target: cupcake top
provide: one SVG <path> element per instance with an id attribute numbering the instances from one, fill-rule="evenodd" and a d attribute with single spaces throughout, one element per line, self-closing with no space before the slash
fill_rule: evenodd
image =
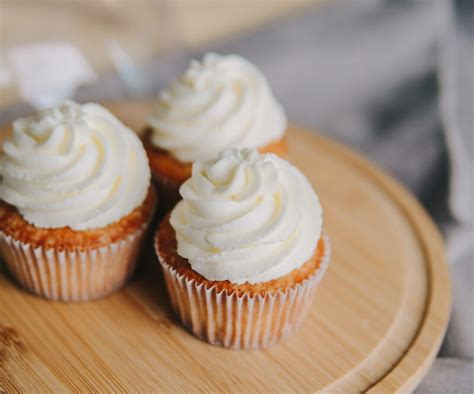
<path id="1" fill-rule="evenodd" d="M 75 230 L 84 230 L 103 227 L 119 220 L 130 213 L 144 201 L 150 184 L 150 172 L 145 151 L 137 135 L 100 105 L 91 103 L 82 105 L 69 101 L 59 106 L 39 112 L 36 116 L 19 119 L 13 123 L 13 137 L 4 142 L 0 156 L 0 199 L 16 207 L 26 221 L 40 228 L 52 228 L 69 227 Z"/>
<path id="2" fill-rule="evenodd" d="M 194 270 L 209 280 L 228 280 L 235 284 L 265 282 L 281 277 L 302 266 L 313 255 L 321 235 L 322 225 L 322 210 L 318 198 L 307 179 L 298 169 L 274 154 L 259 155 L 256 150 L 243 149 L 223 152 L 215 161 L 194 163 L 191 177 L 181 186 L 180 193 L 183 198 L 176 206 L 171 215 L 170 222 L 176 233 L 178 254 L 187 259 Z"/>
<path id="3" fill-rule="evenodd" d="M 234 55 L 225 56 L 209 53 L 204 56 L 202 62 L 191 61 L 188 70 L 177 80 L 159 94 L 149 123 L 153 131 L 150 140 L 153 145 L 169 152 L 174 157 L 184 163 L 215 158 L 222 150 L 238 147 L 262 147 L 283 137 L 287 123 L 283 109 L 274 97 L 266 79 L 255 66 L 240 56 Z"/>

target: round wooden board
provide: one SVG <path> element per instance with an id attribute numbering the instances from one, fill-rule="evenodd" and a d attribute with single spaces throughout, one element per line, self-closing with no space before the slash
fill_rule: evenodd
<path id="1" fill-rule="evenodd" d="M 172 315 L 156 260 L 149 245 L 137 274 L 125 289 L 103 300 L 80 304 L 65 304 L 43 301 L 18 288 L 4 271 L 0 274 L 0 390 L 18 390 L 89 391 L 94 389 L 116 391 L 300 391 L 334 390 L 345 392 L 369 390 L 387 392 L 412 390 L 424 375 L 437 353 L 447 326 L 451 304 L 450 283 L 441 237 L 431 220 L 415 199 L 390 177 L 356 154 L 330 140 L 291 126 L 289 132 L 290 158 L 309 178 L 320 196 L 325 212 L 325 226 L 333 243 L 333 258 L 308 318 L 302 329 L 287 341 L 268 350 L 258 351 L 230 351 L 203 343 L 181 328 Z M 150 108 L 148 103 L 115 103 L 108 106 L 120 119 L 139 131 Z"/>

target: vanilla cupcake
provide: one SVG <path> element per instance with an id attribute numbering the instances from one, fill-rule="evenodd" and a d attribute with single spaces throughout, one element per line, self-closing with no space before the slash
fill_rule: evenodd
<path id="1" fill-rule="evenodd" d="M 139 138 L 107 110 L 96 104 L 81 105 L 71 102 L 66 102 L 60 106 L 39 112 L 36 116 L 16 120 L 13 124 L 13 136 L 4 142 L 0 156 L 0 251 L 4 261 L 15 279 L 28 290 L 45 298 L 63 301 L 81 301 L 102 297 L 121 287 L 134 269 L 141 243 L 147 226 L 154 213 L 156 196 L 150 184 L 150 172 L 146 154 Z"/>
<path id="2" fill-rule="evenodd" d="M 184 74 L 160 93 L 155 103 L 149 122 L 149 127 L 144 135 L 144 140 L 154 178 L 164 198 L 164 203 L 170 207 L 179 199 L 179 187 L 191 174 L 192 163 L 197 160 L 211 160 L 224 150 L 245 147 L 257 148 L 261 152 L 272 152 L 284 156 L 287 151 L 285 136 L 287 121 L 282 107 L 276 100 L 266 79 L 258 69 L 248 61 L 237 55 L 223 56 L 211 53 L 204 56 L 202 62 L 193 60 Z"/>
<path id="3" fill-rule="evenodd" d="M 194 162 L 192 176 L 179 189 L 183 199 L 163 220 L 155 236 L 155 247 L 162 267 L 173 307 L 184 326 L 197 336 L 213 344 L 235 349 L 253 349 L 267 347 L 288 336 L 300 326 L 308 312 L 315 291 L 329 263 L 330 247 L 328 238 L 322 233 L 322 210 L 317 196 L 305 176 L 297 169 L 286 161 L 273 154 L 260 154 L 256 150 L 226 151 L 212 162 Z"/>

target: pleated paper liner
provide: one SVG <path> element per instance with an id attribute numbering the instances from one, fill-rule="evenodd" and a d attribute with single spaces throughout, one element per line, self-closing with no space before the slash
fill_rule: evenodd
<path id="1" fill-rule="evenodd" d="M 146 232 L 149 223 L 153 216 L 154 208 L 148 221 L 132 233 L 112 244 L 89 250 L 57 250 L 45 247 L 34 247 L 11 237 L 0 231 L 0 252 L 7 267 L 15 279 L 26 289 L 34 294 L 53 301 L 71 302 L 86 301 L 100 298 L 110 294 L 122 287 L 134 270 Z M 154 203 L 156 207 L 156 196 Z"/>
<path id="2" fill-rule="evenodd" d="M 323 234 L 324 252 L 319 265 L 313 274 L 302 282 L 292 287 L 276 291 L 270 291 L 265 294 L 239 294 L 225 290 L 218 291 L 216 286 L 206 286 L 177 272 L 175 268 L 168 264 L 159 253 L 158 242 L 158 237 L 155 238 L 155 249 L 163 269 L 168 291 L 174 311 L 184 326 L 196 336 L 212 344 L 233 349 L 252 349 L 267 348 L 288 337 L 298 329 L 306 318 L 318 286 L 329 264 L 331 252 L 329 238 Z"/>

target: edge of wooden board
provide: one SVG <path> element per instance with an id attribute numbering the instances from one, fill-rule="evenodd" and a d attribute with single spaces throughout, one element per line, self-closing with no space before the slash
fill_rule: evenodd
<path id="1" fill-rule="evenodd" d="M 449 322 L 452 300 L 450 275 L 446 259 L 443 239 L 438 229 L 424 208 L 406 188 L 385 171 L 378 168 L 362 155 L 347 148 L 342 144 L 310 131 L 307 127 L 302 127 L 293 124 L 293 130 L 316 137 L 320 143 L 325 145 L 325 149 L 336 151 L 355 166 L 363 169 L 366 174 L 377 182 L 393 199 L 404 213 L 414 229 L 425 256 L 427 277 L 428 277 L 428 293 L 425 306 L 424 317 L 412 342 L 405 353 L 391 369 L 368 389 L 369 392 L 390 391 L 413 391 L 431 366 L 441 345 Z"/>

